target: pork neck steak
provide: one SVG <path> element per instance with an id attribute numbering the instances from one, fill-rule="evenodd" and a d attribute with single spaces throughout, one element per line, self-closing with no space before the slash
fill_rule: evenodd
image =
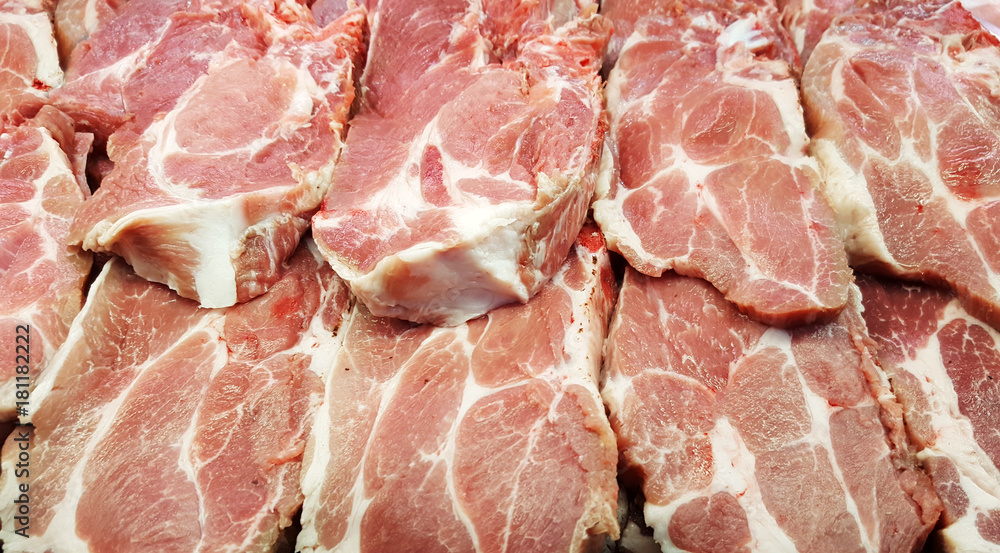
<path id="1" fill-rule="evenodd" d="M 587 2 L 562 1 L 534 5 L 486 1 L 444 0 L 416 3 L 405 0 L 384 0 L 372 11 L 372 39 L 365 71 L 360 111 L 352 120 L 346 148 L 320 212 L 313 219 L 314 234 L 326 258 L 374 314 L 437 324 L 458 324 L 507 302 L 529 300 L 560 267 L 584 220 L 595 185 L 595 169 L 603 133 L 600 62 L 610 28 Z"/>
<path id="2" fill-rule="evenodd" d="M 1000 325 L 1000 99 L 995 92 L 1000 84 L 1000 50 L 996 39 L 984 30 L 958 3 L 879 3 L 836 20 L 816 47 L 805 68 L 802 83 L 807 119 L 813 132 L 812 150 L 822 165 L 827 193 L 844 231 L 850 263 L 857 268 L 953 287 L 970 313 L 995 326 Z"/>
<path id="3" fill-rule="evenodd" d="M 633 27 L 609 75 L 607 89 L 610 129 L 593 213 L 612 249 L 618 251 L 638 270 L 654 277 L 671 268 L 679 273 L 707 279 L 746 313 L 762 322 L 784 326 L 832 319 L 845 306 L 850 273 L 832 210 L 820 193 L 816 163 L 804 153 L 808 143 L 793 68 L 798 61 L 793 47 L 780 27 L 774 6 L 732 2 L 709 3 L 689 2 L 676 10 L 617 1 L 608 15 L 613 23 L 620 12 Z M 636 17 L 639 5 L 647 7 L 647 15 Z"/>
<path id="4" fill-rule="evenodd" d="M 615 443 L 596 388 L 602 346 L 616 286 L 602 238 L 594 226 L 588 225 L 558 273 L 528 303 L 499 307 L 483 317 L 455 327 L 435 327 L 375 316 L 358 302 L 342 332 L 344 345 L 325 377 L 326 396 L 313 428 L 302 485 L 306 495 L 297 552 L 466 552 L 557 553 L 600 549 L 606 537 L 617 538 L 616 506 L 617 496 Z"/>
<path id="5" fill-rule="evenodd" d="M 63 73 L 56 48 L 48 3 L 43 0 L 6 0 L 0 3 L 0 125 L 17 124 L 34 115 L 46 101 L 50 89 L 63 84 Z"/>
<path id="6" fill-rule="evenodd" d="M 87 89 L 112 104 L 135 110 L 133 119 L 111 135 L 106 149 L 115 166 L 74 219 L 69 241 L 88 250 L 113 252 L 125 258 L 141 277 L 167 284 L 184 297 L 198 300 L 204 307 L 225 307 L 258 296 L 281 277 L 282 262 L 292 253 L 324 195 L 341 148 L 345 122 L 354 97 L 353 70 L 364 26 L 364 10 L 356 7 L 323 29 L 315 26 L 306 7 L 287 2 L 275 8 L 250 2 L 215 13 L 175 13 L 142 45 L 110 65 L 75 77 L 59 100 L 61 106 L 86 99 L 81 90 L 95 79 L 118 80 L 121 90 L 109 95 L 98 89 Z M 104 39 L 149 2 L 129 2 L 123 15 L 104 26 L 87 45 L 92 56 Z M 162 80 L 177 88 L 161 91 L 153 87 Z M 132 92 L 139 94 L 140 107 L 128 103 Z"/>
<path id="7" fill-rule="evenodd" d="M 860 313 L 859 294 L 853 286 L 848 306 L 833 322 L 787 330 L 765 326 L 747 318 L 704 281 L 668 273 L 655 279 L 628 268 L 606 346 L 603 395 L 618 442 L 625 478 L 640 482 L 646 499 L 645 519 L 664 551 L 718 552 L 839 551 L 874 552 L 919 550 L 939 515 L 940 504 L 927 478 L 917 471 L 907 445 L 900 412 L 883 375 L 874 363 Z"/>
<path id="8" fill-rule="evenodd" d="M 909 432 L 918 447 L 944 505 L 940 536 L 947 551 L 992 551 L 1000 549 L 1000 384 L 1000 333 L 970 315 L 950 293 L 925 287 L 867 278 L 859 278 L 868 329 L 877 346 L 879 361 L 891 380 L 894 391 L 902 404 Z"/>
<path id="9" fill-rule="evenodd" d="M 119 258 L 105 265 L 55 362 L 32 396 L 30 426 L 17 429 L 4 447 L 0 480 L 2 537 L 5 551 L 183 553 L 198 551 L 268 552 L 301 503 L 299 472 L 312 415 L 323 394 L 317 366 L 328 367 L 339 343 L 334 336 L 351 299 L 348 289 L 306 242 L 291 259 L 284 277 L 264 297 L 227 309 L 208 310 L 134 274 Z M 27 539 L 15 534 L 13 515 L 18 485 L 29 484 L 31 513 Z M 30 478 L 14 477 L 19 448 L 15 440 L 22 431 L 30 434 Z"/>
<path id="10" fill-rule="evenodd" d="M 73 215 L 90 192 L 75 176 L 85 160 L 92 136 L 85 134 L 76 134 L 71 119 L 51 107 L 44 107 L 34 118 L 16 127 L 0 127 L 0 339 L 12 349 L 7 361 L 0 366 L 0 420 L 15 419 L 19 391 L 25 396 L 66 336 L 71 322 L 82 306 L 84 282 L 91 268 L 91 254 L 66 247 L 66 240 Z M 24 359 L 16 359 L 15 354 L 22 354 Z"/>
<path id="11" fill-rule="evenodd" d="M 128 0 L 60 0 L 56 5 L 54 15 L 55 31 L 60 57 L 68 60 L 79 43 L 87 39 L 101 26 L 114 18 L 121 11 Z"/>

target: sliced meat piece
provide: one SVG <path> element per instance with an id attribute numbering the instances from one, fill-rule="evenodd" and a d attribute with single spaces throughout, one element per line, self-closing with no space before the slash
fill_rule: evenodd
<path id="1" fill-rule="evenodd" d="M 328 367 L 338 343 L 334 337 L 351 298 L 347 288 L 326 265 L 310 242 L 291 259 L 285 277 L 263 298 L 225 310 L 208 310 L 134 274 L 119 258 L 105 265 L 51 370 L 45 374 L 31 398 L 30 475 L 15 477 L 18 430 L 4 447 L 0 499 L 13 506 L 15 485 L 28 485 L 31 513 L 27 539 L 14 534 L 19 526 L 5 508 L 0 533 L 6 551 L 189 553 L 193 551 L 271 551 L 281 528 L 288 526 L 302 499 L 298 476 L 314 409 L 322 397 L 322 384 L 314 366 Z"/>
<path id="2" fill-rule="evenodd" d="M 1000 147 L 1000 52 L 997 41 L 956 2 L 943 5 L 901 2 L 896 7 L 873 8 L 837 19 L 816 47 L 805 69 L 802 83 L 807 118 L 813 131 L 812 149 L 824 171 L 826 191 L 846 237 L 849 260 L 855 268 L 953 287 L 970 313 L 995 326 L 1000 324 L 1000 197 Z"/>
<path id="3" fill-rule="evenodd" d="M 633 267 L 654 277 L 668 270 L 707 279 L 750 316 L 769 324 L 786 326 L 833 318 L 845 305 L 850 274 L 832 210 L 820 193 L 816 163 L 803 152 L 808 144 L 794 77 L 795 52 L 778 23 L 776 8 L 735 3 L 705 4 L 691 2 L 674 14 L 662 15 L 655 11 L 638 19 L 608 79 L 607 94 L 611 125 L 593 212 L 612 249 L 621 252 Z M 623 1 L 613 4 L 623 11 Z"/>
<path id="4" fill-rule="evenodd" d="M 63 72 L 60 65 L 50 15 L 51 6 L 40 0 L 0 1 L 0 125 L 16 125 L 33 116 L 46 101 L 50 90 L 63 84 Z"/>
<path id="5" fill-rule="evenodd" d="M 102 143 L 124 123 L 130 122 L 139 133 L 158 116 L 173 109 L 179 97 L 204 75 L 213 59 L 224 54 L 258 57 L 267 49 L 260 37 L 244 22 L 238 3 L 233 0 L 133 0 L 125 5 L 119 15 L 97 29 L 83 47 L 76 49 L 67 63 L 66 84 L 52 93 L 52 101 L 87 129 L 93 131 Z"/>
<path id="6" fill-rule="evenodd" d="M 195 79 L 166 112 L 159 112 L 145 128 L 138 121 L 124 126 L 109 139 L 108 154 L 115 165 L 93 197 L 75 217 L 69 241 L 90 250 L 114 252 L 125 258 L 139 275 L 164 284 L 207 307 L 224 307 L 256 297 L 280 278 L 281 264 L 294 249 L 330 183 L 330 174 L 340 152 L 344 127 L 353 98 L 353 57 L 358 54 L 364 21 L 363 9 L 354 9 L 323 29 L 314 26 L 305 7 L 289 3 L 275 13 L 245 3 L 238 19 L 227 22 L 239 28 L 232 33 L 253 33 L 266 50 L 245 49 L 237 40 L 228 41 L 225 50 L 204 53 L 212 65 Z M 129 81 L 165 78 L 171 67 L 147 71 Z M 200 19 L 211 23 L 204 32 L 212 31 L 219 22 L 207 16 Z M 101 31 L 110 33 L 118 18 Z"/>
<path id="7" fill-rule="evenodd" d="M 68 60 L 76 46 L 81 42 L 89 38 L 99 27 L 112 19 L 121 11 L 128 0 L 59 0 L 55 9 L 55 31 L 60 55 L 63 59 Z"/>
<path id="8" fill-rule="evenodd" d="M 944 505 L 940 535 L 948 551 L 991 551 L 1000 549 L 1000 536 L 985 521 L 995 520 L 1000 512 L 1000 409 L 1000 333 L 969 314 L 951 293 L 921 286 L 866 277 L 859 279 L 868 329 L 877 346 L 879 362 L 888 375 L 904 409 L 903 414 L 913 441 L 918 447 Z"/>
<path id="9" fill-rule="evenodd" d="M 961 5 L 965 8 L 990 32 L 995 36 L 1000 37 L 1000 3 L 995 0 L 963 0 Z"/>
<path id="10" fill-rule="evenodd" d="M 791 35 L 796 46 L 804 65 L 825 31 L 830 25 L 834 18 L 850 11 L 854 8 L 855 0 L 778 0 L 778 6 L 782 9 L 783 22 Z"/>
<path id="11" fill-rule="evenodd" d="M 847 308 L 833 322 L 784 330 L 759 324 L 742 315 L 705 281 L 668 273 L 654 279 L 628 267 L 606 347 L 605 372 L 602 392 L 618 441 L 626 477 L 639 479 L 646 499 L 645 520 L 664 549 L 696 552 L 779 551 L 919 551 L 942 508 L 927 478 L 916 469 L 905 438 L 900 412 L 884 377 L 872 360 L 856 287 Z"/>
<path id="12" fill-rule="evenodd" d="M 326 375 L 326 397 L 315 423 L 303 476 L 305 500 L 296 551 L 309 552 L 555 552 L 587 551 L 617 537 L 616 446 L 597 391 L 598 363 L 616 287 L 605 248 L 597 228 L 589 224 L 557 275 L 530 302 L 499 307 L 483 317 L 455 327 L 434 327 L 374 316 L 359 302 L 342 332 L 344 347 Z"/>
<path id="13" fill-rule="evenodd" d="M 73 157 L 79 146 L 89 147 L 90 135 L 76 134 L 68 116 L 47 105 L 32 119 L 17 127 L 5 127 L 0 135 L 0 339 L 11 348 L 8 361 L 0 365 L 0 420 L 15 419 L 19 398 L 24 406 L 24 398 L 65 338 L 72 320 L 81 308 L 84 282 L 91 268 L 91 255 L 65 246 L 71 220 L 89 193 L 77 181 L 75 173 L 85 162 L 85 150 L 82 159 Z"/>
<path id="14" fill-rule="evenodd" d="M 372 40 L 363 81 L 364 96 L 359 114 L 353 118 L 344 156 L 334 173 L 333 184 L 313 222 L 315 236 L 329 262 L 375 315 L 401 317 L 412 321 L 455 325 L 511 301 L 528 301 L 561 265 L 583 222 L 595 184 L 595 171 L 603 130 L 599 64 L 610 28 L 588 3 L 582 9 L 566 1 L 521 8 L 500 2 L 477 3 L 464 0 L 437 0 L 425 3 L 385 0 L 373 11 Z"/>

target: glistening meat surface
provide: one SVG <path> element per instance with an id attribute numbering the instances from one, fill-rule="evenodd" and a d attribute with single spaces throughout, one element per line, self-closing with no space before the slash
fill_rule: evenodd
<path id="1" fill-rule="evenodd" d="M 607 93 L 611 125 L 593 212 L 612 249 L 621 252 L 633 267 L 653 277 L 668 269 L 709 280 L 744 312 L 764 322 L 784 326 L 831 319 L 845 305 L 850 272 L 831 209 L 819 191 L 817 166 L 805 153 L 807 141 L 793 68 L 798 56 L 779 25 L 774 6 L 735 2 L 678 4 L 678 10 L 655 8 L 656 2 L 615 2 L 609 16 L 614 23 L 620 13 L 634 25 L 608 78 Z M 639 17 L 629 11 L 645 7 L 649 14 Z"/>
<path id="2" fill-rule="evenodd" d="M 458 324 L 505 303 L 529 300 L 562 264 L 586 214 L 595 185 L 595 170 L 603 130 L 599 67 L 609 28 L 589 2 L 560 1 L 523 7 L 500 1 L 436 0 L 417 4 L 407 0 L 384 0 L 372 12 L 372 39 L 364 76 L 360 111 L 352 120 L 346 148 L 321 211 L 313 219 L 314 234 L 327 259 L 375 315 L 400 317 L 419 322 Z"/>
<path id="3" fill-rule="evenodd" d="M 475 552 L 548 553 L 599 550 L 606 536 L 618 538 L 615 516 L 617 496 L 615 443 L 596 388 L 602 345 L 614 296 L 614 280 L 601 236 L 593 226 L 585 227 L 570 255 L 553 279 L 530 302 L 499 307 L 485 316 L 455 327 L 437 327 L 372 316 L 359 302 L 341 332 L 345 344 L 325 376 L 326 396 L 313 428 L 301 485 L 306 495 L 297 550 L 304 552 Z"/>
<path id="4" fill-rule="evenodd" d="M 996 39 L 957 3 L 878 3 L 836 20 L 811 55 L 804 72 L 802 83 L 807 119 L 813 132 L 812 150 L 822 165 L 826 191 L 844 231 L 850 262 L 856 268 L 949 286 L 956 291 L 970 313 L 996 326 L 1000 323 L 1000 99 L 995 92 L 1000 84 L 1000 50 Z"/>
<path id="5" fill-rule="evenodd" d="M 353 97 L 353 69 L 363 30 L 363 10 L 357 7 L 322 29 L 315 26 L 307 9 L 291 1 L 277 4 L 250 2 L 220 11 L 172 14 L 156 39 L 104 68 L 86 72 L 69 83 L 59 103 L 78 110 L 69 100 L 86 101 L 80 89 L 94 79 L 118 80 L 123 92 L 95 92 L 105 103 L 136 110 L 134 117 L 109 138 L 107 152 L 115 165 L 91 200 L 76 214 L 69 241 L 88 250 L 113 252 L 125 258 L 138 274 L 152 281 L 165 283 L 185 297 L 197 300 L 205 307 L 225 307 L 258 296 L 281 277 L 281 263 L 292 253 L 328 187 Z M 130 2 L 123 15 L 103 27 L 89 44 L 91 51 L 124 20 L 130 21 L 143 2 Z M 155 84 L 161 79 L 183 87 L 160 91 Z M 174 57 L 153 62 L 163 48 Z M 135 92 L 140 100 L 138 108 L 127 100 Z M 134 72 L 122 80 L 119 73 L 126 70 Z M 134 64 L 155 68 L 140 71 Z"/>
<path id="6" fill-rule="evenodd" d="M 6 0 L 0 4 L 0 124 L 17 124 L 34 115 L 46 101 L 50 89 L 63 84 L 63 74 L 57 52 L 50 15 L 50 7 L 45 0 Z"/>
<path id="7" fill-rule="evenodd" d="M 91 266 L 91 254 L 67 248 L 66 242 L 72 217 L 90 192 L 75 176 L 85 158 L 93 136 L 75 133 L 72 121 L 65 115 L 50 107 L 44 107 L 34 118 L 16 127 L 0 127 L 0 339 L 11 348 L 11 354 L 0 368 L 0 420 L 16 419 L 17 391 L 21 391 L 22 401 L 65 338 L 71 323 L 83 304 L 83 285 Z M 28 372 L 19 372 L 17 366 L 28 366 Z"/>
<path id="8" fill-rule="evenodd" d="M 909 432 L 944 504 L 943 519 L 939 536 L 947 551 L 1000 551 L 1000 390 L 1000 333 L 968 314 L 953 295 L 941 290 L 866 277 L 858 280 L 863 295 L 864 315 L 870 334 L 877 344 L 879 360 L 892 382 L 893 388 L 902 405 Z"/>
<path id="9" fill-rule="evenodd" d="M 264 297 L 226 310 L 208 310 L 134 274 L 122 260 L 113 260 L 102 270 L 52 367 L 40 381 L 31 402 L 30 478 L 14 478 L 19 450 L 12 439 L 3 447 L 0 500 L 4 506 L 1 535 L 7 552 L 97 553 L 127 551 L 135 553 L 268 552 L 301 503 L 299 472 L 313 413 L 322 395 L 322 384 L 312 365 L 328 366 L 339 343 L 333 338 L 349 303 L 349 291 L 307 242 L 290 261 L 284 278 Z M 28 539 L 15 535 L 11 507 L 21 483 L 30 484 L 31 512 Z"/>
<path id="10" fill-rule="evenodd" d="M 607 343 L 602 392 L 617 437 L 626 477 L 640 482 L 646 499 L 645 520 L 665 551 L 717 552 L 838 551 L 870 552 L 919 550 L 938 517 L 941 507 L 926 477 L 916 470 L 908 452 L 898 408 L 869 351 L 856 288 L 847 307 L 833 322 L 785 330 L 759 324 L 745 317 L 704 281 L 668 273 L 656 279 L 628 268 Z"/>

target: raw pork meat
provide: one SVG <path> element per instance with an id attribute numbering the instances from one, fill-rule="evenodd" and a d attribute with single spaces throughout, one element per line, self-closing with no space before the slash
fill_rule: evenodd
<path id="1" fill-rule="evenodd" d="M 313 219 L 314 234 L 325 256 L 374 314 L 437 324 L 458 324 L 504 303 L 528 300 L 559 269 L 584 220 L 595 185 L 595 170 L 604 129 L 598 68 L 610 28 L 586 0 L 579 9 L 571 0 L 547 3 L 452 0 L 415 3 L 408 0 L 382 0 L 374 11 L 370 52 L 362 82 L 364 92 L 359 115 L 353 118 L 346 148 L 321 211 Z"/>
<path id="2" fill-rule="evenodd" d="M 616 286 L 602 238 L 593 225 L 587 225 L 562 269 L 530 302 L 499 307 L 486 316 L 456 327 L 434 327 L 374 316 L 359 302 L 343 328 L 344 346 L 326 376 L 326 400 L 316 419 L 303 473 L 304 508 L 296 551 L 383 552 L 578 552 L 617 537 L 616 448 L 596 387 L 601 351 Z"/>
<path id="3" fill-rule="evenodd" d="M 59 0 L 55 9 L 55 30 L 60 54 L 65 60 L 70 57 L 77 44 L 86 39 L 99 27 L 112 19 L 120 12 L 127 0 Z"/>
<path id="4" fill-rule="evenodd" d="M 91 254 L 66 248 L 66 238 L 73 215 L 88 195 L 75 176 L 84 164 L 92 137 L 86 134 L 75 134 L 71 119 L 47 105 L 34 118 L 17 127 L 0 127 L 0 339 L 10 350 L 0 366 L 0 420 L 15 419 L 18 389 L 24 397 L 65 337 L 72 321 L 81 308 L 83 287 L 91 266 Z M 28 366 L 26 374 L 17 374 L 18 365 Z M 26 359 L 16 360 L 14 354 L 23 354 Z M 22 324 L 31 328 L 18 331 Z M 17 344 L 25 347 L 15 352 Z"/>
<path id="5" fill-rule="evenodd" d="M 871 337 L 876 341 L 879 360 L 904 408 L 904 415 L 911 438 L 922 450 L 919 454 L 926 465 L 944 504 L 943 523 L 940 536 L 947 551 L 1000 551 L 1000 388 L 1000 333 L 970 316 L 950 294 L 921 286 L 887 282 L 863 277 L 859 282 L 863 297 L 864 315 Z"/>
<path id="6" fill-rule="evenodd" d="M 729 2 L 699 4 L 693 1 L 675 14 L 654 13 L 638 19 L 609 76 L 607 90 L 611 124 L 594 213 L 612 249 L 621 252 L 634 268 L 655 277 L 668 269 L 709 280 L 746 314 L 766 323 L 785 326 L 830 319 L 845 306 L 850 273 L 832 211 L 820 193 L 816 165 L 804 152 L 808 142 L 792 68 L 797 56 L 778 23 L 775 7 Z M 637 9 L 620 1 L 615 4 L 619 10 Z M 614 12 L 608 15 L 617 26 Z"/>
<path id="7" fill-rule="evenodd" d="M 996 38 L 988 33 L 957 3 L 943 4 L 900 2 L 893 7 L 879 4 L 837 19 L 813 52 L 805 68 L 802 83 L 807 118 L 813 131 L 812 150 L 822 165 L 827 193 L 844 232 L 850 261 L 855 268 L 951 286 L 972 314 L 995 326 L 1000 324 L 1000 95 L 1000 52 Z"/>
<path id="8" fill-rule="evenodd" d="M 347 11 L 348 7 L 348 0 L 317 0 L 311 5 L 311 9 L 317 24 L 323 26 L 333 21 Z M 365 5 L 365 1 L 359 1 L 358 4 Z"/>
<path id="9" fill-rule="evenodd" d="M 995 36 L 1000 37 L 1000 3 L 996 0 L 963 0 L 961 5 L 965 8 L 988 30 Z"/>
<path id="10" fill-rule="evenodd" d="M 793 38 L 794 43 L 800 54 L 803 64 L 807 61 L 811 53 L 834 18 L 850 11 L 854 8 L 855 0 L 778 0 L 778 4 L 782 11 L 784 24 Z"/>
<path id="11" fill-rule="evenodd" d="M 15 441 L 28 426 L 15 431 L 3 450 L 0 500 L 4 551 L 184 553 L 199 551 L 271 551 L 280 530 L 289 524 L 302 499 L 298 478 L 312 415 L 322 396 L 322 382 L 310 365 L 329 366 L 338 343 L 333 337 L 350 300 L 349 290 L 325 264 L 314 247 L 305 244 L 291 260 L 284 278 L 265 296 L 227 310 L 208 310 L 136 275 L 118 258 L 105 265 L 51 370 L 42 379 L 31 401 L 30 478 L 15 478 L 14 465 L 18 452 Z M 14 534 L 19 524 L 11 517 L 18 484 L 28 484 L 31 514 L 27 540 Z"/>
<path id="12" fill-rule="evenodd" d="M 0 125 L 12 123 L 17 124 L 34 115 L 46 101 L 49 89 L 61 85 L 63 81 L 63 72 L 60 65 L 47 4 L 44 0 L 0 0 Z"/>
<path id="13" fill-rule="evenodd" d="M 106 71 L 111 81 L 125 68 L 137 72 L 124 81 L 124 96 L 103 95 L 104 101 L 121 100 L 132 90 L 141 100 L 135 120 L 119 129 L 108 141 L 108 153 L 115 166 L 93 197 L 75 217 L 69 241 L 90 250 L 115 252 L 125 258 L 140 276 L 167 284 L 182 296 L 198 300 L 204 307 L 224 307 L 256 297 L 280 278 L 281 264 L 294 249 L 328 188 L 354 94 L 352 73 L 363 30 L 365 12 L 357 7 L 322 30 L 314 25 L 306 7 L 284 2 L 272 13 L 250 2 L 221 13 L 173 14 L 163 35 L 181 37 L 152 43 L 103 70 L 96 70 L 67 84 L 67 89 Z M 106 25 L 88 44 L 93 54 L 102 37 L 118 32 L 119 25 L 148 3 L 138 0 L 128 3 L 124 14 Z M 183 92 L 171 97 L 165 90 L 162 105 L 143 92 L 160 80 L 175 78 L 185 82 Z M 188 74 L 188 67 L 176 68 L 178 48 L 208 48 L 195 57 L 208 68 Z M 167 48 L 176 59 L 153 62 L 158 48 Z M 196 38 L 204 34 L 213 35 L 208 44 Z M 139 70 L 147 64 L 161 69 Z M 155 112 L 153 105 L 164 107 L 165 112 Z"/>
<path id="14" fill-rule="evenodd" d="M 669 274 L 654 279 L 628 268 L 607 345 L 602 392 L 617 438 L 627 478 L 639 478 L 646 500 L 645 519 L 665 551 L 719 552 L 740 551 L 867 552 L 918 551 L 939 516 L 940 504 L 925 476 L 910 467 L 898 406 L 870 355 L 856 288 L 847 307 L 833 322 L 787 330 L 764 326 L 743 316 L 705 281 Z"/>

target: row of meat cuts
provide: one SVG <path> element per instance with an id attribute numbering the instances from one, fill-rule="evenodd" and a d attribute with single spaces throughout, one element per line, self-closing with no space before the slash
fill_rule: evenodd
<path id="1" fill-rule="evenodd" d="M 994 4 L 938 0 L 305 0 L 0 0 L 0 348 L 0 421 L 10 432 L 0 454 L 0 537 L 5 552 L 584 552 L 1000 552 L 1000 48 Z"/>

